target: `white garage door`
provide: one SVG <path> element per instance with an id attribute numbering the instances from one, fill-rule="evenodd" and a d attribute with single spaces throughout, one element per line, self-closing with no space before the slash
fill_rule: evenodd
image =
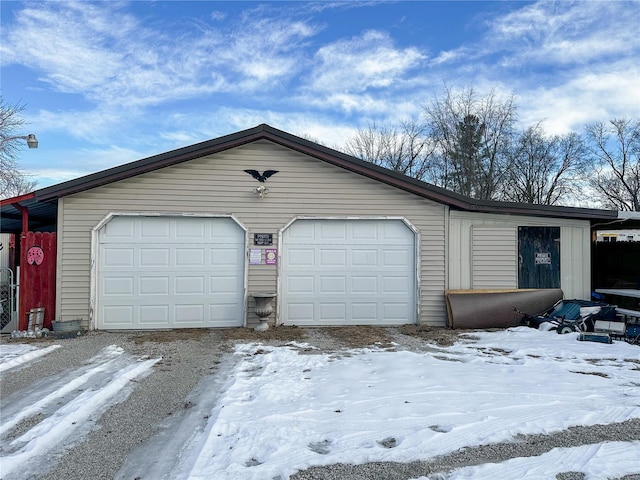
<path id="1" fill-rule="evenodd" d="M 155 217 L 133 216 L 119 216 L 111 219 L 99 232 L 99 263 L 97 285 L 97 327 L 103 329 L 143 329 L 242 326 L 244 321 L 244 231 L 230 218 Z"/>
<path id="2" fill-rule="evenodd" d="M 283 233 L 282 274 L 282 322 L 291 325 L 394 325 L 415 323 L 416 307 L 415 235 L 401 220 L 297 220 Z"/>

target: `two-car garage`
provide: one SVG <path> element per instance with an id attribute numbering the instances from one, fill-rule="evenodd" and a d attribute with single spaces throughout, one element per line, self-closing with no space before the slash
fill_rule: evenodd
<path id="1" fill-rule="evenodd" d="M 100 329 L 143 329 L 241 326 L 245 324 L 247 250 L 245 229 L 232 217 L 209 217 L 122 215 L 111 217 L 97 229 L 96 327 Z M 401 219 L 298 219 L 283 229 L 279 264 L 274 274 L 280 275 L 279 310 L 281 323 L 292 325 L 394 325 L 416 322 L 416 233 Z M 264 264 L 253 268 L 270 268 Z"/>

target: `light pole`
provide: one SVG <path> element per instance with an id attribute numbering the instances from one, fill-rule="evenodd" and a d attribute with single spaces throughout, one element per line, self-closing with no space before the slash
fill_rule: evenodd
<path id="1" fill-rule="evenodd" d="M 30 149 L 34 149 L 38 148 L 39 143 L 35 135 L 36 134 L 29 134 L 24 136 L 15 136 L 5 137 L 0 140 L 0 144 L 4 152 L 5 144 L 12 145 L 12 142 L 17 139 L 25 140 L 27 144 Z"/>

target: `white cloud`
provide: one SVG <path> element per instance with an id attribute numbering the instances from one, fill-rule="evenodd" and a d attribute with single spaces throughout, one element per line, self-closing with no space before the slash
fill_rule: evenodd
<path id="1" fill-rule="evenodd" d="M 319 48 L 316 54 L 316 65 L 309 76 L 309 88 L 313 91 L 323 93 L 352 93 L 363 92 L 371 89 L 398 88 L 421 63 L 425 59 L 425 55 L 417 48 L 413 47 L 400 49 L 395 47 L 392 39 L 388 34 L 372 30 L 350 39 L 337 41 Z"/>
<path id="2" fill-rule="evenodd" d="M 552 2 L 543 1 L 528 5 L 500 18 L 493 22 L 486 38 L 490 49 L 499 48 L 512 54 L 507 57 L 506 61 L 517 64 L 536 62 L 540 64 L 583 64 L 600 60 L 610 56 L 631 55 L 640 45 L 637 29 L 640 22 L 640 9 L 637 2 L 616 1 L 612 2 L 595 1 L 583 2 Z"/>
<path id="3" fill-rule="evenodd" d="M 224 12 L 220 11 L 212 11 L 210 15 L 210 17 L 212 20 L 221 21 L 225 19 L 226 18 L 226 14 Z"/>
<path id="4" fill-rule="evenodd" d="M 549 132 L 562 134 L 572 131 L 581 132 L 585 124 L 597 121 L 607 121 L 614 118 L 627 117 L 637 117 L 640 113 L 640 91 L 639 87 L 640 67 L 630 67 L 624 62 L 603 67 L 600 71 L 591 68 L 575 71 L 573 77 L 565 81 L 560 81 L 553 85 L 545 86 L 523 91 L 519 96 L 519 103 L 527 106 L 520 114 L 523 124 L 531 124 L 541 120 L 545 121 L 545 127 Z"/>
<path id="5" fill-rule="evenodd" d="M 283 81 L 297 73 L 304 63 L 298 54 L 300 43 L 317 32 L 318 28 L 301 21 L 247 16 L 239 23 L 230 23 L 223 31 L 195 21 L 186 31 L 170 37 L 162 28 L 152 29 L 121 9 L 122 5 L 105 2 L 96 4 L 65 2 L 36 4 L 20 11 L 15 24 L 5 29 L 2 51 L 4 64 L 18 63 L 41 71 L 41 80 L 62 92 L 77 93 L 96 103 L 120 105 L 132 108 L 199 96 L 218 92 L 233 91 L 239 94 L 259 88 L 264 82 Z"/>

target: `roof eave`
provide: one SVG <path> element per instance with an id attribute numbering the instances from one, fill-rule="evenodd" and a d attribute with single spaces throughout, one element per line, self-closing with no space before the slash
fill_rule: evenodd
<path id="1" fill-rule="evenodd" d="M 265 139 L 339 167 L 420 196 L 449 206 L 455 209 L 487 213 L 516 214 L 565 218 L 573 218 L 595 220 L 605 220 L 617 218 L 617 211 L 524 204 L 473 199 L 421 181 L 356 158 L 346 154 L 277 129 L 266 124 L 262 124 L 252 128 L 193 145 L 156 155 L 39 190 L 34 193 L 38 202 L 55 199 L 101 186 L 120 180 L 177 164 L 197 158 L 217 153 L 259 140 Z"/>

